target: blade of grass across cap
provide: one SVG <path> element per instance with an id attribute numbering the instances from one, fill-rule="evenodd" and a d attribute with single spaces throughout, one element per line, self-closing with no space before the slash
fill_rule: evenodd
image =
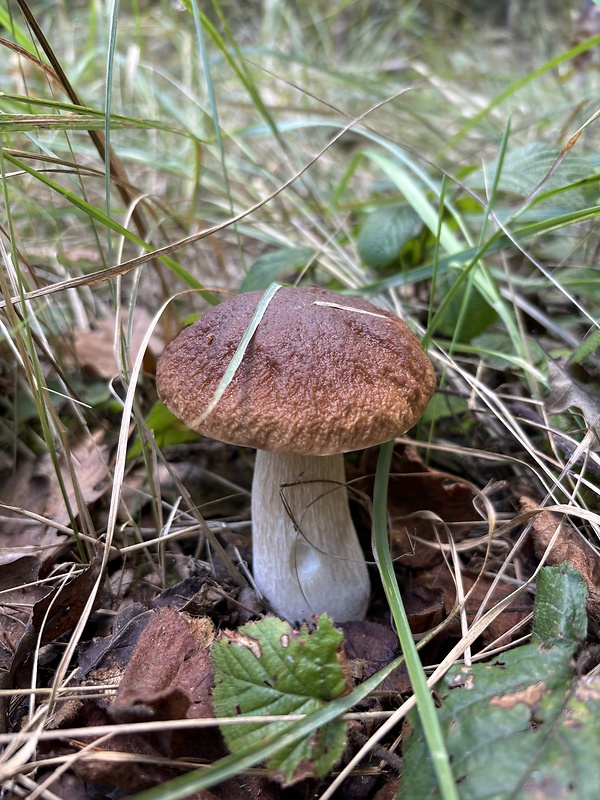
<path id="1" fill-rule="evenodd" d="M 390 441 L 381 446 L 376 471 L 373 504 L 373 534 L 374 554 L 391 610 L 405 660 L 433 766 L 437 777 L 441 798 L 445 800 L 458 800 L 458 793 L 450 765 L 447 751 L 432 696 L 428 687 L 426 677 L 414 641 L 395 575 L 388 540 L 387 505 L 388 482 L 394 442 Z"/>
<path id="2" fill-rule="evenodd" d="M 201 416 L 197 425 L 199 425 L 213 411 L 234 377 L 236 372 L 242 361 L 248 346 L 254 334 L 264 315 L 269 304 L 276 293 L 281 288 L 280 284 L 273 283 L 265 292 L 261 299 L 243 336 L 225 372 L 214 393 L 210 403 Z"/>

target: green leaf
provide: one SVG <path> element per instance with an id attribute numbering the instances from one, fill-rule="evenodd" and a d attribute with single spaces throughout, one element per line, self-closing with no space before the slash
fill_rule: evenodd
<path id="1" fill-rule="evenodd" d="M 522 359 L 514 355 L 511 349 L 511 342 L 505 331 L 500 330 L 488 330 L 472 339 L 471 344 L 477 353 L 484 356 L 486 365 L 499 370 L 514 369 L 522 363 Z M 525 340 L 527 344 L 528 362 L 536 366 L 544 364 L 548 356 L 536 339 L 529 337 Z"/>
<path id="2" fill-rule="evenodd" d="M 540 573 L 537 584 L 537 596 L 533 623 L 532 640 L 546 647 L 557 645 L 565 645 L 574 651 L 579 641 L 583 640 L 587 633 L 587 619 L 586 604 L 587 588 L 579 572 L 566 562 L 559 566 L 544 568 Z"/>
<path id="3" fill-rule="evenodd" d="M 574 352 L 572 357 L 572 361 L 577 364 L 581 364 L 590 356 L 600 350 L 600 331 L 596 330 L 584 339 Z"/>
<path id="4" fill-rule="evenodd" d="M 394 205 L 379 208 L 372 212 L 367 218 L 361 229 L 358 239 L 358 250 L 360 258 L 367 266 L 377 270 L 383 270 L 394 265 L 397 261 L 403 248 L 416 234 L 420 221 L 418 216 L 409 205 Z"/>
<path id="5" fill-rule="evenodd" d="M 213 648 L 212 654 L 215 670 L 215 688 L 213 694 L 213 705 L 218 716 L 279 715 L 311 713 L 348 690 L 341 649 L 343 634 L 335 628 L 329 618 L 323 615 L 312 634 L 304 624 L 298 632 L 287 622 L 274 617 L 267 617 L 257 623 L 249 623 L 235 632 L 225 631 Z M 287 784 L 309 776 L 319 777 L 327 774 L 344 752 L 346 741 L 346 724 L 336 719 L 316 732 L 272 756 L 267 765 L 271 774 Z M 221 727 L 228 748 L 235 753 L 286 727 L 286 722 L 260 722 Z"/>
<path id="6" fill-rule="evenodd" d="M 580 296 L 589 300 L 600 300 L 600 271 L 598 268 L 586 267 L 574 267 L 570 266 L 562 269 L 558 270 L 554 273 L 557 284 L 565 288 L 572 293 Z"/>
<path id="7" fill-rule="evenodd" d="M 463 279 L 459 281 L 454 275 L 446 274 L 438 283 L 439 296 L 450 297 L 446 308 L 437 325 L 438 333 L 443 335 L 454 341 L 458 341 L 467 343 L 487 329 L 498 317 L 496 312 L 485 299 L 472 281 Z"/>
<path id="8" fill-rule="evenodd" d="M 498 179 L 498 190 L 519 197 L 527 197 L 550 171 L 560 153 L 560 148 L 548 146 L 539 142 L 533 142 L 522 147 L 516 148 L 506 154 L 503 161 L 500 175 Z M 544 192 L 550 192 L 565 188 L 586 180 L 594 175 L 594 170 L 590 162 L 585 158 L 571 153 L 561 164 L 557 170 L 548 180 L 544 187 Z M 582 187 L 570 191 L 568 195 L 562 194 L 551 201 L 553 205 L 571 209 L 580 208 L 586 206 L 585 191 Z M 482 169 L 475 172 L 468 178 L 467 183 L 472 189 L 484 190 L 488 181 L 494 176 L 498 168 L 498 162 L 494 161 Z"/>
<path id="9" fill-rule="evenodd" d="M 156 442 L 159 447 L 163 448 L 169 445 L 181 444 L 197 440 L 201 436 L 192 430 L 182 422 L 158 400 L 150 411 L 146 419 L 146 423 L 149 429 L 153 431 Z M 128 458 L 138 457 L 142 450 L 142 438 L 138 433 L 128 452 Z"/>
<path id="10" fill-rule="evenodd" d="M 486 664 L 455 666 L 436 687 L 442 702 L 438 712 L 462 800 L 523 800 L 536 797 L 572 797 L 578 800 L 595 800 L 600 782 L 600 760 L 597 753 L 600 736 L 600 676 L 581 678 L 573 674 L 571 659 L 574 648 L 585 633 L 585 588 L 581 576 L 569 565 L 542 570 L 538 581 L 534 625 L 534 643 L 516 648 Z M 436 800 L 439 795 L 417 714 L 411 711 L 405 736 L 404 767 L 398 800 L 420 799 Z"/>
<path id="11" fill-rule="evenodd" d="M 271 283 L 276 282 L 286 273 L 300 269 L 308 265 L 313 259 L 315 255 L 314 249 L 304 246 L 286 247 L 259 256 L 250 267 L 240 287 L 240 292 L 264 289 L 268 288 Z"/>

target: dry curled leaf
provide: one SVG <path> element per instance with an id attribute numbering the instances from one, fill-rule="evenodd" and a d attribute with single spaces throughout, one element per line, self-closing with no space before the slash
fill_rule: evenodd
<path id="1" fill-rule="evenodd" d="M 556 566 L 566 561 L 578 570 L 587 585 L 587 606 L 590 616 L 600 621 L 600 560 L 590 545 L 574 526 L 563 516 L 544 509 L 530 496 L 521 494 L 518 501 L 522 513 L 532 514 L 532 534 L 536 555 L 539 559 L 544 556 L 554 536 L 558 533 L 556 540 L 546 558 L 545 565 Z"/>

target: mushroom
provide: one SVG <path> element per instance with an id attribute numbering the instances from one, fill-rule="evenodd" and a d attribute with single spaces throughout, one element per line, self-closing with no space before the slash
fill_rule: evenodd
<path id="1" fill-rule="evenodd" d="M 414 334 L 401 319 L 359 297 L 341 295 L 325 289 L 281 287 L 272 297 L 244 353 L 243 359 L 219 401 L 208 408 L 263 295 L 261 291 L 240 294 L 212 308 L 168 345 L 157 365 L 157 391 L 164 404 L 192 429 L 218 440 L 257 449 L 252 495 L 253 574 L 257 587 L 277 614 L 295 623 L 325 612 L 338 622 L 364 617 L 370 594 L 368 570 L 349 511 L 344 469 L 343 453 L 379 444 L 406 432 L 420 417 L 434 391 L 436 380 L 433 368 Z"/>

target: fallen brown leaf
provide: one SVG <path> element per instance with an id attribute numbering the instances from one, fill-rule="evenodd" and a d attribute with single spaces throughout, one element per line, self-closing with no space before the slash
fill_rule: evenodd
<path id="1" fill-rule="evenodd" d="M 208 717 L 213 716 L 209 695 L 213 677 L 210 649 L 214 636 L 214 626 L 208 618 L 193 618 L 170 607 L 156 609 L 141 635 L 124 674 L 115 700 L 110 708 L 110 714 L 117 721 L 139 721 L 143 719 L 174 719 Z"/>
<path id="2" fill-rule="evenodd" d="M 104 432 L 99 430 L 92 434 L 84 435 L 74 442 L 70 449 L 70 457 L 77 482 L 78 491 L 76 492 L 66 457 L 63 453 L 59 458 L 59 467 L 64 485 L 66 489 L 68 503 L 74 515 L 78 516 L 77 497 L 78 492 L 85 504 L 89 505 L 101 497 L 109 489 L 109 483 L 105 480 L 109 471 L 109 447 L 102 444 Z M 50 456 L 42 457 L 42 464 L 46 466 L 51 483 L 49 495 L 45 505 L 44 514 L 49 519 L 62 525 L 69 525 L 70 518 L 60 485 L 55 475 Z"/>
<path id="3" fill-rule="evenodd" d="M 465 605 L 467 623 L 471 624 L 485 602 L 485 610 L 489 610 L 495 605 L 503 600 L 514 591 L 514 586 L 501 581 L 497 583 L 490 595 L 488 595 L 493 579 L 486 575 L 477 575 L 463 570 L 461 577 L 464 592 L 466 596 Z M 533 598 L 527 594 L 521 594 L 490 623 L 483 633 L 481 639 L 483 646 L 501 639 L 501 644 L 507 644 L 525 632 L 518 626 L 527 619 L 533 608 Z M 443 616 L 447 617 L 455 607 L 456 597 L 456 590 L 453 578 L 448 569 L 420 573 L 415 579 L 406 599 L 407 611 L 412 625 L 411 609 L 413 604 L 412 595 L 415 591 L 419 594 L 424 589 L 433 594 L 437 592 L 440 604 L 443 608 Z M 443 630 L 440 637 L 461 637 L 459 617 L 455 617 Z"/>
<path id="4" fill-rule="evenodd" d="M 41 642 L 44 644 L 54 640 L 74 627 L 80 619 L 83 611 L 89 599 L 91 591 L 99 576 L 102 559 L 102 552 L 100 547 L 92 562 L 71 580 L 55 588 L 35 604 L 33 611 L 33 624 L 35 629 L 42 632 Z M 92 609 L 99 607 L 101 598 L 97 595 Z"/>
<path id="5" fill-rule="evenodd" d="M 140 790 L 180 774 L 181 768 L 164 763 L 164 759 L 192 758 L 212 760 L 226 754 L 219 735 L 212 729 L 185 732 L 165 730 L 154 734 L 127 734 L 127 723 L 151 720 L 189 719 L 213 716 L 210 695 L 213 679 L 210 649 L 214 636 L 214 626 L 208 618 L 193 618 L 171 606 L 165 606 L 140 613 L 139 603 L 120 619 L 113 636 L 87 647 L 79 675 L 87 674 L 85 685 L 108 683 L 119 686 L 115 699 L 74 701 L 69 708 L 65 708 L 58 721 L 60 727 L 67 725 L 85 726 L 115 722 L 123 724 L 123 733 L 113 737 L 108 744 L 100 747 L 105 757 L 77 762 L 73 767 L 76 773 L 87 780 L 128 790 Z M 109 760 L 111 751 L 147 757 L 138 761 Z M 157 759 L 163 762 L 152 764 Z"/>
<path id="6" fill-rule="evenodd" d="M 79 367 L 91 375 L 108 380 L 114 377 L 118 374 L 117 364 L 114 353 L 115 335 L 115 318 L 106 318 L 95 321 L 95 328 L 75 330 L 73 336 L 73 345 L 76 361 Z M 136 305 L 134 313 L 130 344 L 130 356 L 131 362 L 135 359 L 141 347 L 143 339 L 152 321 L 152 316 L 143 307 Z M 150 373 L 154 371 L 156 359 L 156 354 L 162 351 L 164 344 L 155 333 L 151 339 L 148 349 L 144 357 L 143 368 Z M 127 324 L 127 315 L 124 311 L 121 317 L 121 323 L 124 328 Z"/>
<path id="7" fill-rule="evenodd" d="M 67 539 L 65 535 L 22 513 L 10 509 L 23 509 L 34 514 L 43 515 L 48 497 L 51 490 L 51 476 L 40 458 L 34 461 L 24 461 L 19 464 L 10 480 L 2 489 L 0 501 L 5 507 L 0 509 L 0 547 L 10 550 L 18 549 L 22 552 L 25 548 L 42 558 L 53 555 L 52 547 L 62 544 Z"/>
<path id="8" fill-rule="evenodd" d="M 366 680 L 399 655 L 399 643 L 396 635 L 389 626 L 366 620 L 342 623 L 339 627 L 345 632 L 344 649 L 348 662 L 349 673 L 357 684 Z M 406 668 L 403 665 L 382 682 L 378 689 L 377 694 L 403 695 L 410 692 L 411 687 Z"/>
<path id="9" fill-rule="evenodd" d="M 413 447 L 398 447 L 394 452 L 390 474 L 388 496 L 388 511 L 391 529 L 390 538 L 392 554 L 397 566 L 412 570 L 429 569 L 445 561 L 437 543 L 447 543 L 448 539 L 444 526 L 449 526 L 454 542 L 460 542 L 469 536 L 475 524 L 480 522 L 472 506 L 478 494 L 470 484 L 429 468 L 423 462 Z M 368 451 L 359 469 L 371 477 L 356 481 L 355 485 L 372 497 L 373 480 L 376 464 L 377 451 Z M 370 530 L 370 520 L 364 519 L 364 525 Z M 348 477 L 354 477 L 350 469 Z"/>
<path id="10" fill-rule="evenodd" d="M 544 563 L 550 566 L 556 566 L 567 561 L 581 573 L 588 589 L 587 604 L 588 612 L 593 619 L 600 622 L 600 560 L 590 545 L 574 526 L 563 516 L 541 508 L 534 498 L 521 493 L 518 500 L 521 511 L 532 515 L 532 534 L 536 556 L 542 559 L 558 529 L 558 536 Z"/>

